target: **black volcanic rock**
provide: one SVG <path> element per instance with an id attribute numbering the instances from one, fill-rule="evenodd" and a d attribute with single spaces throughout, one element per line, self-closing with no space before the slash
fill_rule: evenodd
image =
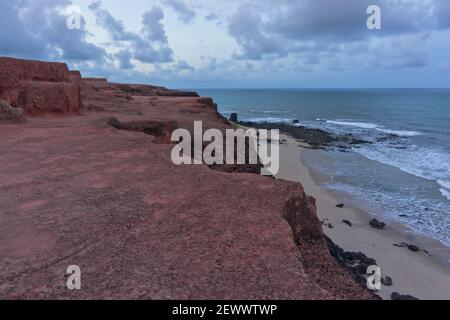
<path id="1" fill-rule="evenodd" d="M 381 279 L 381 283 L 386 286 L 392 286 L 393 284 L 392 278 L 388 276 L 385 277 Z"/>
<path id="2" fill-rule="evenodd" d="M 403 295 L 396 292 L 394 292 L 393 294 L 392 292 L 391 299 L 394 300 L 419 300 L 419 299 L 413 296 L 409 295 Z"/>
<path id="3" fill-rule="evenodd" d="M 377 229 L 382 230 L 386 227 L 386 223 L 380 221 L 376 219 L 372 219 L 370 222 L 371 227 Z"/>
<path id="4" fill-rule="evenodd" d="M 369 266 L 377 265 L 376 260 L 368 257 L 362 252 L 347 252 L 334 243 L 329 237 L 325 236 L 330 253 L 334 257 L 338 263 L 350 272 L 357 283 L 362 287 L 367 288 L 366 272 Z"/>
<path id="5" fill-rule="evenodd" d="M 313 148 L 335 148 L 348 149 L 361 144 L 367 144 L 371 142 L 348 136 L 341 136 L 319 129 L 302 126 L 294 126 L 290 124 L 282 123 L 275 123 L 265 122 L 261 123 L 240 121 L 240 124 L 244 126 L 260 129 L 278 129 L 283 133 L 289 135 L 295 139 L 297 139 L 307 143 Z M 295 119 L 293 123 L 296 123 Z"/>
<path id="6" fill-rule="evenodd" d="M 342 222 L 346 224 L 351 227 L 352 227 L 352 223 L 348 220 L 342 220 Z"/>
<path id="7" fill-rule="evenodd" d="M 403 243 L 403 245 L 407 247 L 410 251 L 415 252 L 419 252 L 420 250 L 420 248 L 414 245 L 410 244 Z"/>

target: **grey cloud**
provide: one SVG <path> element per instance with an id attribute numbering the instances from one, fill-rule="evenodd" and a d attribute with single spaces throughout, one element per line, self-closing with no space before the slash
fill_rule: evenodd
<path id="1" fill-rule="evenodd" d="M 133 57 L 131 52 L 127 49 L 122 49 L 113 56 L 118 60 L 120 69 L 132 69 L 134 66 L 131 61 L 132 57 Z"/>
<path id="2" fill-rule="evenodd" d="M 172 57 L 173 53 L 172 49 L 166 46 L 164 46 L 155 49 L 154 47 L 146 45 L 146 42 L 139 42 L 135 47 L 133 52 L 134 58 L 142 62 L 147 63 L 166 63 L 174 61 Z"/>
<path id="3" fill-rule="evenodd" d="M 424 33 L 424 34 L 405 36 L 407 37 L 395 37 L 383 45 L 374 50 L 375 56 L 372 61 L 372 65 L 378 67 L 386 69 L 411 68 L 419 68 L 427 65 L 428 54 L 425 48 L 425 44 L 430 38 L 430 33 Z M 414 51 L 410 49 L 414 47 Z"/>
<path id="4" fill-rule="evenodd" d="M 165 0 L 164 3 L 171 7 L 177 14 L 180 21 L 187 23 L 191 22 L 195 19 L 196 15 L 196 12 L 191 9 L 181 0 Z"/>
<path id="5" fill-rule="evenodd" d="M 45 44 L 42 43 L 31 34 L 27 28 L 24 21 L 19 17 L 18 9 L 26 4 L 27 1 L 21 1 L 18 3 L 14 4 L 10 1 L 2 1 L 0 5 L 0 50 L 1 54 L 10 55 L 26 56 L 34 54 L 38 59 L 47 55 Z M 13 28 L 15 33 L 10 32 Z"/>
<path id="6" fill-rule="evenodd" d="M 196 70 L 190 65 L 189 64 L 189 63 L 183 60 L 181 60 L 177 63 L 176 68 L 178 70 L 182 70 L 180 71 L 187 70 Z"/>
<path id="7" fill-rule="evenodd" d="M 60 9 L 71 5 L 71 1 L 61 0 L 50 0 L 46 1 L 42 0 L 24 0 L 15 2 L 7 1 L 0 2 L 0 53 L 24 58 L 51 59 L 71 61 L 77 61 L 90 60 L 99 62 L 106 58 L 107 55 L 105 50 L 91 43 L 86 40 L 88 33 L 85 28 L 85 21 L 81 18 L 81 29 L 69 30 L 66 25 L 67 15 L 63 13 Z"/>
<path id="8" fill-rule="evenodd" d="M 253 7 L 246 5 L 239 7 L 235 14 L 231 18 L 229 22 L 228 30 L 231 36 L 234 37 L 243 50 L 243 54 L 236 54 L 235 58 L 259 60 L 266 54 L 274 53 L 280 55 L 283 49 L 278 40 L 274 35 L 267 34 L 261 27 L 262 25 L 262 15 L 258 12 L 254 12 Z"/>
<path id="9" fill-rule="evenodd" d="M 164 14 L 161 8 L 157 7 L 153 7 L 150 11 L 145 12 L 142 17 L 142 22 L 144 26 L 142 32 L 148 40 L 161 42 L 163 43 L 167 43 L 167 37 L 165 32 L 164 25 L 160 22 L 164 18 Z"/>
<path id="10" fill-rule="evenodd" d="M 123 21 L 117 19 L 112 16 L 108 10 L 104 9 L 103 10 L 101 1 L 97 1 L 89 4 L 89 9 L 93 11 L 95 14 L 97 24 L 104 27 L 114 41 L 136 41 L 140 36 L 132 32 L 127 31 L 123 22 Z"/>
<path id="11" fill-rule="evenodd" d="M 142 18 L 143 27 L 140 33 L 133 32 L 126 29 L 124 23 L 111 15 L 110 12 L 102 7 L 101 1 L 96 1 L 88 7 L 95 13 L 97 24 L 104 28 L 110 35 L 115 44 L 125 46 L 132 56 L 135 59 L 145 63 L 165 63 L 174 61 L 172 57 L 173 53 L 172 49 L 168 46 L 168 40 L 165 31 L 164 26 L 161 22 L 164 17 L 162 9 L 158 7 L 154 7 L 150 10 L 143 13 Z M 128 67 L 128 63 L 122 64 L 124 56 L 118 56 L 119 64 Z M 122 54 L 126 53 L 123 50 Z"/>
<path id="12" fill-rule="evenodd" d="M 433 11 L 436 16 L 437 22 L 437 26 L 440 28 L 450 28 L 450 1 L 448 0 L 435 0 L 435 6 L 433 7 Z"/>
<path id="13" fill-rule="evenodd" d="M 204 16 L 204 19 L 209 22 L 216 22 L 214 23 L 218 26 L 220 26 L 224 25 L 223 19 L 224 20 L 223 16 L 215 13 L 214 12 L 210 12 Z"/>
<path id="14" fill-rule="evenodd" d="M 218 18 L 217 14 L 216 14 L 212 12 L 204 16 L 205 20 L 210 21 L 218 20 Z"/>
<path id="15" fill-rule="evenodd" d="M 446 0 L 431 0 L 427 2 L 408 0 L 399 1 L 379 0 L 281 0 L 277 1 L 267 0 L 252 1 L 247 5 L 239 7 L 230 17 L 228 23 L 228 32 L 235 39 L 241 50 L 235 57 L 242 59 L 257 60 L 274 58 L 279 59 L 291 54 L 316 55 L 326 59 L 330 59 L 338 54 L 355 55 L 367 52 L 368 48 L 367 44 L 374 38 L 387 38 L 398 35 L 415 34 L 450 27 L 450 3 Z M 380 5 L 382 16 L 382 30 L 369 30 L 366 26 L 368 15 L 366 11 L 369 5 Z M 410 66 L 420 66 L 422 63 L 411 63 Z M 332 68 L 337 70 L 341 68 Z"/>
<path id="16" fill-rule="evenodd" d="M 378 36 L 421 31 L 428 26 L 432 26 L 432 18 L 429 5 L 416 1 L 365 0 L 305 0 L 301 1 L 285 1 L 285 6 L 275 11 L 274 19 L 269 22 L 267 27 L 284 38 L 296 40 L 315 40 L 319 39 L 330 41 L 352 41 L 361 40 L 374 35 L 374 31 L 368 30 L 366 24 L 368 15 L 365 10 L 371 5 L 377 5 L 381 8 L 382 18 L 382 30 L 376 32 Z"/>

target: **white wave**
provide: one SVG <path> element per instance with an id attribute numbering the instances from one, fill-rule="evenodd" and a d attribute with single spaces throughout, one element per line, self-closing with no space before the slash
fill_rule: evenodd
<path id="1" fill-rule="evenodd" d="M 288 111 L 278 110 L 249 110 L 248 113 L 260 114 L 275 115 L 282 114 L 286 114 L 290 113 Z"/>
<path id="2" fill-rule="evenodd" d="M 447 190 L 443 188 L 441 188 L 440 191 L 442 195 L 446 197 L 446 198 L 450 200 L 450 191 Z"/>
<path id="3" fill-rule="evenodd" d="M 293 120 L 291 119 L 285 118 L 267 117 L 263 117 L 259 118 L 253 118 L 245 119 L 245 121 L 259 123 L 292 123 Z"/>
<path id="4" fill-rule="evenodd" d="M 325 121 L 328 123 L 336 125 L 347 126 L 355 127 L 365 129 L 374 129 L 380 132 L 386 133 L 389 134 L 393 134 L 399 136 L 409 137 L 423 135 L 422 133 L 414 131 L 388 129 L 382 126 L 379 126 L 378 124 L 362 122 L 340 121 L 327 120 L 323 119 L 315 119 L 318 121 Z"/>
<path id="5" fill-rule="evenodd" d="M 423 135 L 422 133 L 414 131 L 393 130 L 389 129 L 379 128 L 376 128 L 377 131 L 383 132 L 389 134 L 393 134 L 399 136 L 404 136 L 408 137 L 415 136 Z"/>
<path id="6" fill-rule="evenodd" d="M 377 124 L 361 122 L 355 122 L 337 121 L 328 120 L 325 122 L 332 124 L 338 125 L 349 126 L 367 129 L 374 129 L 378 127 L 378 125 Z"/>
<path id="7" fill-rule="evenodd" d="M 226 114 L 237 113 L 240 111 L 228 110 L 221 110 L 221 113 Z"/>
<path id="8" fill-rule="evenodd" d="M 290 112 L 286 111 L 272 111 L 268 110 L 270 111 L 261 111 L 261 113 L 266 114 L 286 114 Z"/>
<path id="9" fill-rule="evenodd" d="M 437 182 L 444 188 L 450 187 L 447 181 L 450 181 L 450 155 L 443 150 L 420 147 L 413 145 L 406 149 L 393 151 L 392 148 L 389 148 L 382 145 L 371 145 L 354 150 L 369 159 L 388 165 L 395 167 L 403 171 L 421 178 Z"/>
<path id="10" fill-rule="evenodd" d="M 446 189 L 449 189 L 450 191 L 450 181 L 448 181 L 438 180 L 437 183 L 441 186 Z"/>
<path id="11" fill-rule="evenodd" d="M 335 190 L 341 193 L 343 197 L 348 197 L 347 201 L 351 205 L 364 209 L 366 211 L 375 215 L 386 216 L 401 223 L 409 226 L 416 232 L 420 234 L 427 235 L 440 241 L 445 245 L 450 246 L 450 235 L 448 231 L 450 227 L 450 218 L 447 214 L 449 206 L 443 203 L 440 199 L 436 199 L 437 202 L 431 199 L 423 199 L 406 196 L 402 193 L 390 192 L 387 193 L 381 190 L 373 189 L 369 187 L 357 186 L 336 181 L 326 186 L 329 189 Z M 417 208 L 426 208 L 430 209 L 426 213 L 418 212 Z M 408 214 L 408 219 L 399 219 L 399 214 Z M 450 192 L 445 195 L 450 197 Z"/>

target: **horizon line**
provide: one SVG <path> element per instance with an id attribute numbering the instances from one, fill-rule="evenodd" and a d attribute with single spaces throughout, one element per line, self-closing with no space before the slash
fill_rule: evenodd
<path id="1" fill-rule="evenodd" d="M 446 90 L 450 90 L 450 87 L 206 87 L 190 88 L 182 87 L 174 86 L 176 87 L 167 86 L 167 88 L 182 90 L 382 90 L 380 89 L 389 90 L 440 90 L 444 89 Z"/>

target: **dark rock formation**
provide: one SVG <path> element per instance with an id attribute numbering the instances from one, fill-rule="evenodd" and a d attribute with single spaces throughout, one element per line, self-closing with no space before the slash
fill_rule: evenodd
<path id="1" fill-rule="evenodd" d="M 363 288 L 367 288 L 367 281 L 365 276 L 367 271 L 368 267 L 373 265 L 377 265 L 376 260 L 368 257 L 364 254 L 360 252 L 347 252 L 334 243 L 329 238 L 325 236 L 330 253 L 336 260 L 341 266 L 348 270 L 358 284 Z"/>
<path id="2" fill-rule="evenodd" d="M 411 251 L 415 252 L 419 252 L 420 250 L 420 248 L 414 245 L 408 244 L 406 244 L 406 247 Z"/>
<path id="3" fill-rule="evenodd" d="M 392 286 L 393 284 L 392 278 L 388 276 L 385 276 L 387 277 L 383 277 L 381 280 L 381 283 L 385 286 Z"/>
<path id="4" fill-rule="evenodd" d="M 301 141 L 308 143 L 312 148 L 334 148 L 349 149 L 353 146 L 360 144 L 366 144 L 371 142 L 348 136 L 339 136 L 320 129 L 310 128 L 302 126 L 295 126 L 284 123 L 268 123 L 270 122 L 262 123 L 240 121 L 239 123 L 245 126 L 263 129 L 277 129 L 281 132 Z"/>
<path id="5" fill-rule="evenodd" d="M 376 219 L 372 219 L 370 222 L 371 227 L 376 229 L 383 230 L 386 226 L 386 224 L 385 223 L 380 221 Z"/>
<path id="6" fill-rule="evenodd" d="M 366 284 L 362 282 L 358 272 L 366 272 L 366 265 L 376 264 L 374 259 L 369 259 L 361 253 L 354 256 L 350 253 L 346 253 L 336 245 L 327 237 L 323 233 L 321 226 L 316 215 L 315 199 L 304 194 L 303 189 L 287 198 L 283 209 L 284 217 L 291 227 L 293 232 L 293 236 L 301 254 L 307 274 L 314 278 L 321 287 L 328 291 L 332 292 L 338 297 L 343 297 L 360 285 L 362 295 L 357 299 L 377 299 L 377 297 L 367 290 Z M 343 270 L 338 267 L 340 265 L 348 272 L 342 273 Z M 346 263 L 350 261 L 353 266 L 351 267 Z M 348 287 L 340 285 L 347 282 Z M 350 282 L 349 276 L 354 279 Z M 335 259 L 327 259 L 332 256 Z"/>
<path id="7" fill-rule="evenodd" d="M 230 121 L 236 123 L 238 122 L 238 114 L 236 113 L 232 113 L 230 117 Z"/>
<path id="8" fill-rule="evenodd" d="M 352 227 L 352 223 L 348 220 L 342 220 L 342 222 L 346 224 L 351 227 Z"/>
<path id="9" fill-rule="evenodd" d="M 402 245 L 409 249 L 409 250 L 413 252 L 417 252 L 421 251 L 419 247 L 415 245 L 404 243 L 402 243 Z"/>
<path id="10" fill-rule="evenodd" d="M 430 253 L 429 252 L 425 250 L 421 250 L 418 246 L 406 243 L 402 242 L 404 243 L 398 244 L 393 244 L 394 246 L 402 248 L 406 248 L 413 252 L 420 252 L 422 251 L 426 253 Z"/>
<path id="11" fill-rule="evenodd" d="M 419 299 L 413 296 L 409 295 L 403 295 L 396 292 L 394 292 L 393 294 L 392 292 L 391 299 L 394 300 L 419 300 Z"/>

